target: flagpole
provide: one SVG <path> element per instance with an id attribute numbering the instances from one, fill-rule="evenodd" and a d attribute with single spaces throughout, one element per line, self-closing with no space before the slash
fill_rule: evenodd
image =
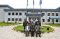
<path id="1" fill-rule="evenodd" d="M 27 1 L 26 10 L 27 12 L 28 4 L 28 0 Z"/>
<path id="2" fill-rule="evenodd" d="M 33 1 L 33 14 L 34 12 L 34 0 Z"/>
<path id="3" fill-rule="evenodd" d="M 40 5 L 40 12 L 42 16 L 41 9 L 41 3 Z M 41 18 L 40 16 L 40 20 L 41 22 Z"/>
<path id="4" fill-rule="evenodd" d="M 28 5 L 28 0 L 27 0 L 26 9 L 26 14 L 28 13 L 28 9 L 27 11 Z M 26 17 L 27 19 L 27 16 Z"/>
<path id="5" fill-rule="evenodd" d="M 40 11 L 41 13 L 41 8 L 42 0 L 40 0 Z"/>
<path id="6" fill-rule="evenodd" d="M 42 16 L 41 4 L 42 4 L 42 0 L 40 0 L 40 12 Z M 39 18 L 41 19 L 41 17 Z M 41 21 L 42 20 L 40 20 L 40 21 Z M 41 24 L 42 26 L 42 23 Z"/>

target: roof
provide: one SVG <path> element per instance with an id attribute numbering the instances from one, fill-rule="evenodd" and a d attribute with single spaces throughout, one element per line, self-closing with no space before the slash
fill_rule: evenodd
<path id="1" fill-rule="evenodd" d="M 39 11 L 46 12 L 60 12 L 60 9 L 6 9 L 3 11 L 22 11 L 33 12 L 33 11 L 36 12 L 41 12 Z"/>
<path id="2" fill-rule="evenodd" d="M 12 7 L 8 5 L 0 5 L 0 7 L 7 7 L 12 9 Z"/>
<path id="3" fill-rule="evenodd" d="M 60 16 L 50 16 L 49 19 L 60 19 Z"/>

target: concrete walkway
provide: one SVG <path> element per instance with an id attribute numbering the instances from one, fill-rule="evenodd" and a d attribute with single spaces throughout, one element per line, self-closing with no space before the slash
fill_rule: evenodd
<path id="1" fill-rule="evenodd" d="M 56 27 L 53 27 L 55 31 L 50 33 L 46 33 L 42 34 L 42 37 L 41 38 L 39 37 L 32 37 L 28 36 L 30 37 L 25 37 L 25 34 L 20 32 L 17 32 L 12 30 L 14 26 L 7 26 L 3 27 L 0 27 L 0 39 L 56 39 L 60 39 L 60 28 Z"/>

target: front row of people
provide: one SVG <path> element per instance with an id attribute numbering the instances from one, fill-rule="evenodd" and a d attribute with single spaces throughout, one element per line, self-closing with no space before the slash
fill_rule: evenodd
<path id="1" fill-rule="evenodd" d="M 25 18 L 25 21 L 23 23 L 24 29 L 26 36 L 30 36 L 29 35 L 31 32 L 31 36 L 32 38 L 35 34 L 36 32 L 36 38 L 39 34 L 39 37 L 41 37 L 41 33 L 40 29 L 41 23 L 38 18 L 38 22 L 37 20 L 35 23 L 30 21 L 29 19 L 29 23 Z"/>

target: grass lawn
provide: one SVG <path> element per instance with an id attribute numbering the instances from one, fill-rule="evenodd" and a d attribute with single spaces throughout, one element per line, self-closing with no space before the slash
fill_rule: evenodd
<path id="1" fill-rule="evenodd" d="M 49 31 L 47 29 L 48 27 L 46 26 L 41 26 L 41 31 L 42 33 L 46 32 L 53 32 L 54 30 L 54 29 L 50 27 L 49 26 Z M 22 25 L 20 26 L 19 26 L 12 28 L 16 31 L 24 32 L 22 31 L 24 30 Z"/>
<path id="2" fill-rule="evenodd" d="M 41 26 L 41 31 L 42 33 L 47 32 L 53 32 L 55 30 L 53 28 L 46 26 Z M 46 29 L 49 28 L 49 30 Z"/>
<path id="3" fill-rule="evenodd" d="M 58 27 L 60 27 L 60 24 L 46 24 L 48 25 Z"/>
<path id="4" fill-rule="evenodd" d="M 4 26 L 15 25 L 17 23 L 10 23 L 4 22 L 0 22 L 0 26 Z"/>

